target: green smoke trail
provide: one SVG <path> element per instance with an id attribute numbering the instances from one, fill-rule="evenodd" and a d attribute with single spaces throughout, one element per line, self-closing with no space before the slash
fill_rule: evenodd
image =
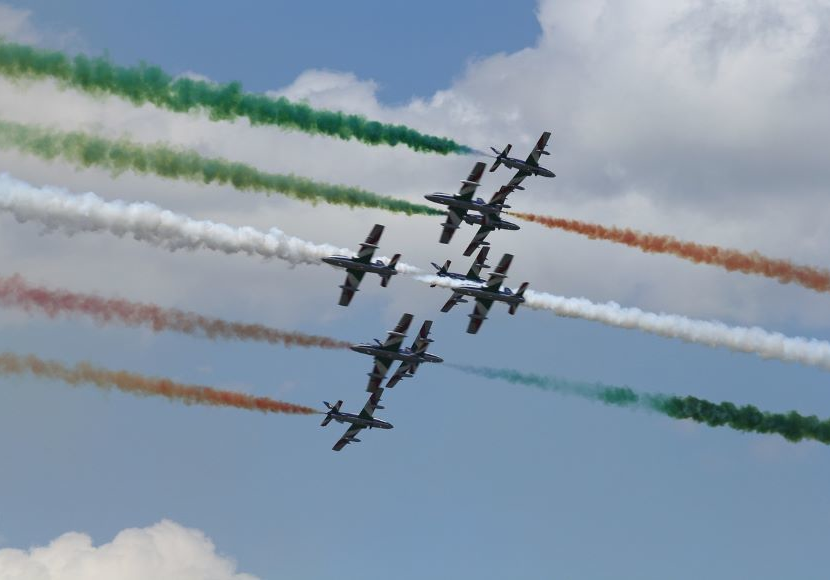
<path id="1" fill-rule="evenodd" d="M 0 149 L 15 149 L 48 160 L 59 158 L 81 167 L 98 167 L 109 171 L 114 175 L 130 170 L 140 174 L 152 174 L 163 177 L 202 183 L 229 184 L 241 191 L 262 191 L 268 193 L 279 193 L 304 201 L 373 208 L 409 214 L 443 215 L 443 212 L 427 206 L 376 194 L 359 188 L 322 183 L 293 175 L 274 174 L 262 172 L 251 166 L 219 158 L 206 158 L 194 151 L 177 149 L 162 144 L 142 145 L 124 139 L 112 140 L 80 132 L 61 132 L 46 128 L 19 124 L 0 120 Z"/>
<path id="2" fill-rule="evenodd" d="M 767 434 L 777 434 L 792 442 L 808 439 L 830 445 L 830 419 L 822 420 L 815 416 L 804 416 L 794 411 L 783 413 L 774 413 L 762 411 L 751 405 L 739 406 L 729 402 L 714 403 L 691 396 L 682 397 L 660 394 L 640 394 L 630 388 L 589 382 L 572 381 L 556 377 L 522 373 L 515 370 L 449 364 L 452 368 L 481 377 L 534 387 L 559 393 L 576 396 L 614 406 L 639 408 L 654 411 L 676 419 L 688 419 L 714 427 L 727 426 L 739 431 Z"/>
<path id="3" fill-rule="evenodd" d="M 247 117 L 252 125 L 274 125 L 303 132 L 357 140 L 370 145 L 386 144 L 391 146 L 403 144 L 417 151 L 444 154 L 468 154 L 473 150 L 450 139 L 423 134 L 409 127 L 371 121 L 361 116 L 326 110 L 314 109 L 304 103 L 292 102 L 283 97 L 277 98 L 243 92 L 240 83 L 218 84 L 186 78 L 174 78 L 157 67 L 144 64 L 130 68 L 115 65 L 105 58 L 92 58 L 81 55 L 72 58 L 60 52 L 42 50 L 27 46 L 0 41 L 0 74 L 16 79 L 54 78 L 64 87 L 78 89 L 94 95 L 110 94 L 124 98 L 137 105 L 148 103 L 177 112 L 183 112 L 204 109 L 212 120 L 232 120 L 239 117 Z"/>

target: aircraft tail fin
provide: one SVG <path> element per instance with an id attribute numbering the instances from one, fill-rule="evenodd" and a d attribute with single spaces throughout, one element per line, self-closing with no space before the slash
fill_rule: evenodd
<path id="1" fill-rule="evenodd" d="M 321 424 L 321 426 L 326 426 L 332 421 L 333 415 L 338 414 L 343 403 L 343 400 L 338 400 L 336 404 L 332 406 L 328 401 L 324 401 L 325 406 L 330 410 L 326 415 Z"/>
<path id="2" fill-rule="evenodd" d="M 491 146 L 491 150 L 498 155 L 497 156 L 489 171 L 494 172 L 499 166 L 502 162 L 503 158 L 507 156 L 510 151 L 512 147 L 512 144 L 509 144 L 500 152 Z"/>
<path id="3" fill-rule="evenodd" d="M 529 284 L 528 282 L 523 282 L 519 288 L 516 293 L 516 296 L 523 299 L 524 292 L 525 292 Z M 519 306 L 521 302 L 510 304 L 509 309 L 509 314 L 514 315 Z"/>
<path id="4" fill-rule="evenodd" d="M 389 262 L 388 267 L 394 270 L 402 254 L 395 254 Z M 391 274 L 381 276 L 381 287 L 387 287 L 389 282 L 391 278 Z"/>

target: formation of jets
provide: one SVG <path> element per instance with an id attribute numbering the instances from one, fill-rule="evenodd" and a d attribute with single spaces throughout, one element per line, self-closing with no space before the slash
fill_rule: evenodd
<path id="1" fill-rule="evenodd" d="M 511 207 L 506 204 L 507 196 L 515 190 L 525 190 L 521 184 L 527 176 L 556 177 L 552 171 L 539 165 L 540 156 L 549 154 L 545 149 L 551 133 L 544 132 L 526 160 L 508 157 L 512 145 L 508 144 L 501 152 L 491 147 L 496 156 L 489 172 L 494 172 L 500 165 L 517 170 L 507 185 L 501 186 L 487 202 L 474 196 L 487 165 L 481 161 L 476 164 L 456 195 L 437 192 L 425 196 L 428 200 L 448 207 L 439 242 L 447 245 L 463 223 L 480 226 L 463 254 L 469 257 L 477 248 L 482 247 L 467 274 L 450 272 L 450 259 L 441 266 L 433 262 L 437 277 L 452 280 L 452 295 L 442 308 L 441 312 L 449 312 L 456 304 L 469 302 L 465 297 L 473 298 L 475 303 L 466 332 L 476 335 L 495 301 L 508 304 L 508 311 L 512 316 L 525 300 L 524 295 L 529 283 L 524 281 L 515 292 L 503 284 L 513 258 L 512 254 L 504 254 L 496 267 L 485 280 L 481 275 L 482 270 L 489 268 L 486 262 L 489 251 L 488 235 L 495 230 L 518 230 L 519 226 L 502 218 L 501 212 Z M 422 363 L 441 363 L 444 359 L 426 351 L 432 341 L 429 337 L 433 321 L 424 321 L 411 347 L 402 346 L 414 315 L 405 313 L 383 343 L 377 339 L 372 342 L 351 345 L 351 350 L 374 357 L 367 387 L 369 398 L 359 414 L 341 412 L 343 401 L 339 400 L 333 405 L 324 401 L 328 411 L 320 425 L 327 426 L 332 420 L 349 425 L 346 432 L 334 445 L 333 450 L 339 451 L 349 444 L 359 442 L 357 435 L 364 429 L 392 429 L 390 423 L 374 417 L 375 410 L 385 408 L 379 404 L 384 390 L 396 386 L 402 379 L 413 377 Z M 372 260 L 384 229 L 384 225 L 376 224 L 355 256 L 330 256 L 322 259 L 326 264 L 345 269 L 347 274 L 339 300 L 340 306 L 348 306 L 366 273 L 379 274 L 382 287 L 386 287 L 396 270 L 400 254 L 395 254 L 388 264 L 382 260 Z M 396 362 L 401 363 L 383 387 L 387 374 Z"/>

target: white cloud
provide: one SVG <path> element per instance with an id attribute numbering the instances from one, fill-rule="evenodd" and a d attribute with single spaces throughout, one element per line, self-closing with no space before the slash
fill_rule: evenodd
<path id="1" fill-rule="evenodd" d="M 168 519 L 148 527 L 126 529 L 118 533 L 112 541 L 96 547 L 88 534 L 76 532 L 63 534 L 45 546 L 22 550 L 6 548 L 0 550 L 0 580 L 252 580 L 256 580 L 254 576 L 237 572 L 234 561 L 216 553 L 215 545 L 201 531 L 184 527 Z"/>

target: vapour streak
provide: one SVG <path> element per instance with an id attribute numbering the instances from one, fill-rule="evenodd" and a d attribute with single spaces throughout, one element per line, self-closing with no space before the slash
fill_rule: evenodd
<path id="1" fill-rule="evenodd" d="M 515 370 L 448 364 L 453 368 L 481 377 L 506 381 L 511 383 L 537 387 L 546 390 L 622 407 L 630 407 L 654 411 L 675 419 L 688 419 L 714 427 L 727 426 L 739 431 L 767 434 L 777 434 L 792 442 L 808 439 L 830 445 L 830 419 L 822 420 L 815 416 L 804 416 L 794 411 L 779 413 L 761 411 L 752 405 L 738 406 L 730 402 L 715 403 L 690 396 L 682 397 L 663 394 L 649 394 L 639 393 L 628 387 L 569 380 L 557 377 L 523 373 Z"/>
<path id="2" fill-rule="evenodd" d="M 543 225 L 547 227 L 580 234 L 592 239 L 601 239 L 637 248 L 647 253 L 670 254 L 700 264 L 716 265 L 727 270 L 759 275 L 778 280 L 782 284 L 794 283 L 819 292 L 830 292 L 830 270 L 795 264 L 788 260 L 769 258 L 757 252 L 744 252 L 734 249 L 679 240 L 671 236 L 645 233 L 626 228 L 608 227 L 596 224 L 529 213 L 507 212 L 514 217 Z"/>
<path id="3" fill-rule="evenodd" d="M 174 308 L 164 308 L 154 304 L 134 302 L 122 299 L 105 298 L 94 294 L 78 293 L 29 285 L 19 274 L 8 277 L 0 277 L 0 305 L 20 309 L 29 313 L 36 311 L 53 318 L 65 314 L 82 314 L 90 317 L 98 324 L 120 323 L 128 326 L 149 328 L 155 332 L 171 331 L 214 339 L 258 341 L 290 347 L 294 346 L 333 349 L 344 349 L 350 347 L 350 343 L 327 337 L 311 335 L 293 331 L 285 331 L 258 324 L 248 324 L 228 321 Z"/>
<path id="4" fill-rule="evenodd" d="M 0 120 L 0 149 L 15 149 L 50 161 L 57 158 L 72 163 L 78 168 L 94 167 L 106 170 L 115 176 L 127 171 L 204 184 L 230 185 L 241 191 L 260 191 L 269 194 L 275 193 L 303 201 L 314 203 L 322 202 L 353 207 L 376 208 L 399 213 L 429 215 L 444 215 L 441 211 L 428 206 L 377 194 L 355 187 L 323 183 L 290 174 L 277 174 L 262 172 L 252 166 L 219 158 L 204 157 L 196 151 L 176 148 L 161 143 L 144 145 L 124 139 L 114 140 L 81 132 L 63 132 L 43 127 L 21 124 Z"/>
<path id="5" fill-rule="evenodd" d="M 734 351 L 757 354 L 763 358 L 769 358 L 815 366 L 830 370 L 830 342 L 802 337 L 790 337 L 758 327 L 729 326 L 719 321 L 705 321 L 672 314 L 647 312 L 637 308 L 623 307 L 616 303 L 594 303 L 584 298 L 570 298 L 529 290 L 525 294 L 526 301 L 524 305 L 533 309 L 550 311 L 559 316 L 577 318 L 599 322 L 614 327 L 639 330 L 661 336 L 714 347 L 724 347 Z M 449 288 L 464 283 L 434 276 L 416 276 L 417 281 Z"/>
<path id="6" fill-rule="evenodd" d="M 263 232 L 247 226 L 237 227 L 205 220 L 198 220 L 166 210 L 148 202 L 128 203 L 120 200 L 106 201 L 92 193 L 74 195 L 57 188 L 38 188 L 0 173 L 0 211 L 10 212 L 20 223 L 32 221 L 43 224 L 48 231 L 57 230 L 69 235 L 85 232 L 108 232 L 119 237 L 130 236 L 137 240 L 172 251 L 206 249 L 232 254 L 238 253 L 285 260 L 293 264 L 321 264 L 321 258 L 334 254 L 353 255 L 350 250 L 325 244 L 316 244 L 285 234 L 276 228 Z M 402 273 L 419 273 L 419 268 L 399 263 L 396 269 Z"/>
<path id="7" fill-rule="evenodd" d="M 417 151 L 444 154 L 455 153 L 464 155 L 472 150 L 447 138 L 423 134 L 409 127 L 368 120 L 363 116 L 313 108 L 304 103 L 292 102 L 283 97 L 273 98 L 266 95 L 243 92 L 240 83 L 218 84 L 185 77 L 174 78 L 158 67 L 142 64 L 136 67 L 118 67 L 105 58 L 91 58 L 81 55 L 72 58 L 60 52 L 42 50 L 27 46 L 0 41 L 0 73 L 12 79 L 36 79 L 53 78 L 63 88 L 71 88 L 95 95 L 115 95 L 138 105 L 147 103 L 176 112 L 204 110 L 213 121 L 223 120 L 232 121 L 241 117 L 247 118 L 252 125 L 274 125 L 286 129 L 330 136 L 346 140 L 354 139 L 370 145 L 405 145 Z"/>
<path id="8" fill-rule="evenodd" d="M 303 414 L 318 414 L 317 410 L 309 407 L 288 403 L 264 397 L 257 397 L 239 392 L 220 390 L 204 386 L 177 383 L 164 378 L 150 377 L 125 371 L 114 371 L 96 367 L 85 361 L 70 367 L 59 362 L 41 359 L 32 355 L 22 356 L 7 352 L 0 354 L 0 374 L 11 375 L 31 374 L 39 377 L 59 380 L 74 386 L 87 384 L 104 389 L 114 389 L 141 396 L 161 396 L 190 405 L 195 404 L 228 407 L 274 413 Z"/>

